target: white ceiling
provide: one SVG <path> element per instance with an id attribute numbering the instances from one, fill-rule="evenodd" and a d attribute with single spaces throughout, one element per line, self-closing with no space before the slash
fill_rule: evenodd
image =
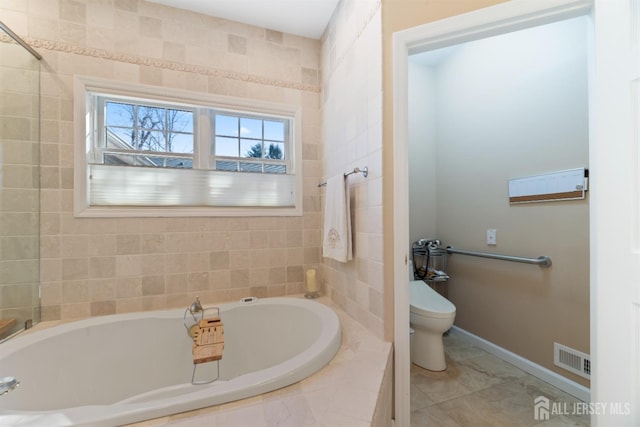
<path id="1" fill-rule="evenodd" d="M 148 0 L 148 1 L 173 7 L 192 11 L 283 32 L 316 39 L 320 39 L 337 5 L 338 0 Z"/>

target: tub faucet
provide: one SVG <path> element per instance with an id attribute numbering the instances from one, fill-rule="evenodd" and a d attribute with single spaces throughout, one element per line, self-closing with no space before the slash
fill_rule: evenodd
<path id="1" fill-rule="evenodd" d="M 196 295 L 195 301 L 190 305 L 189 310 L 192 315 L 193 315 L 196 313 L 201 313 L 203 310 L 203 308 L 200 302 L 198 297 Z"/>
<path id="2" fill-rule="evenodd" d="M 14 377 L 3 377 L 1 378 L 0 379 L 0 396 L 5 394 L 11 391 L 15 388 L 20 384 L 18 380 Z"/>

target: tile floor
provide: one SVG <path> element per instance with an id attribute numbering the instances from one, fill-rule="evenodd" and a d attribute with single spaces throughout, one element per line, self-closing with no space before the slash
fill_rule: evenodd
<path id="1" fill-rule="evenodd" d="M 544 427 L 573 426 L 590 426 L 590 416 L 575 414 L 580 409 L 579 400 L 471 344 L 467 339 L 458 335 L 449 334 L 444 337 L 448 369 L 442 372 L 431 372 L 412 364 L 411 371 L 411 426 L 450 427 L 503 427 L 537 426 Z M 551 413 L 548 420 L 536 420 L 534 416 L 534 400 L 539 396 L 544 396 L 549 399 L 551 408 L 557 408 L 556 413 Z"/>

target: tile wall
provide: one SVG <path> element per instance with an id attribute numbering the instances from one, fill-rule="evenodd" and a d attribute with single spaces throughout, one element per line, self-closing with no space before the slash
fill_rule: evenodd
<path id="1" fill-rule="evenodd" d="M 379 337 L 383 338 L 383 297 L 382 170 L 382 51 L 381 6 L 379 0 L 342 0 L 339 5 L 323 37 L 322 52 L 323 122 L 322 165 L 325 178 L 349 171 L 356 167 L 368 166 L 369 174 L 365 179 L 360 173 L 348 177 L 351 197 L 352 217 L 352 228 L 354 232 L 354 260 L 345 264 L 325 258 L 323 268 L 327 290 L 333 300 L 347 312 Z"/>
<path id="2" fill-rule="evenodd" d="M 162 6 L 139 0 L 0 0 L 1 19 L 44 56 L 41 75 L 41 244 L 42 320 L 66 319 L 125 312 L 187 306 L 197 294 L 205 304 L 234 300 L 250 295 L 261 297 L 302 293 L 305 269 L 321 265 L 321 203 L 317 183 L 323 178 L 320 154 L 321 102 L 320 80 L 321 42 Z M 75 74 L 290 104 L 302 106 L 303 126 L 304 216 L 298 217 L 212 218 L 74 218 L 73 213 L 73 78 Z"/>

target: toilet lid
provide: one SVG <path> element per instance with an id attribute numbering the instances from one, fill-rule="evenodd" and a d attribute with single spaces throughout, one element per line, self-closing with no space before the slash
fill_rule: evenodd
<path id="1" fill-rule="evenodd" d="M 455 306 L 448 300 L 442 296 L 423 281 L 422 280 L 409 282 L 409 289 L 410 311 L 415 314 L 421 315 L 426 317 L 441 318 L 448 318 L 455 314 L 456 310 Z"/>

